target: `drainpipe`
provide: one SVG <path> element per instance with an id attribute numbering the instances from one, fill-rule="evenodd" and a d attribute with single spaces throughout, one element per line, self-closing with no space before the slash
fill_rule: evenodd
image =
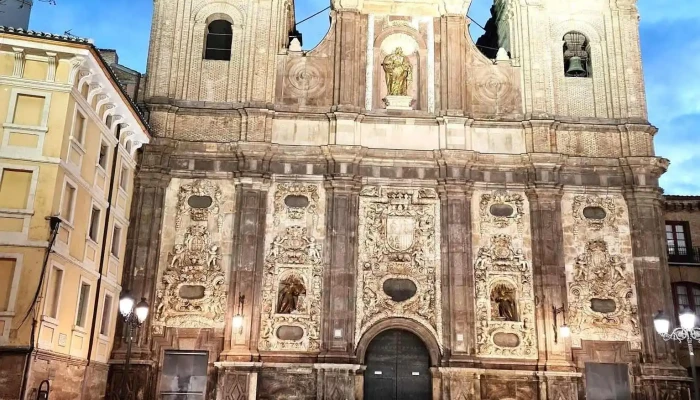
<path id="1" fill-rule="evenodd" d="M 30 335 L 30 340 L 29 347 L 24 367 L 21 386 L 20 399 L 23 400 L 27 389 L 28 378 L 30 366 L 30 360 L 35 347 L 35 338 L 37 323 L 37 318 L 35 310 L 43 285 L 46 273 L 49 257 L 56 239 L 61 222 L 61 218 L 57 216 L 52 216 L 47 218 L 49 221 L 51 234 L 48 245 L 44 257 L 42 265 L 42 269 L 38 286 L 31 304 L 22 322 L 23 324 L 25 322 L 30 313 L 34 312 Z"/>
<path id="2" fill-rule="evenodd" d="M 91 356 L 94 343 L 97 324 L 96 318 L 97 316 L 104 269 L 107 249 L 108 225 L 110 219 L 113 206 L 114 187 L 121 134 L 121 124 L 117 124 L 116 135 L 117 142 L 113 149 L 113 157 L 109 182 L 108 197 L 108 206 L 105 215 L 105 223 L 101 245 L 99 272 L 96 288 L 94 304 L 92 316 L 92 323 L 88 348 L 87 358 L 86 373 L 91 363 Z M 83 379 L 83 387 L 84 387 L 86 379 Z"/>

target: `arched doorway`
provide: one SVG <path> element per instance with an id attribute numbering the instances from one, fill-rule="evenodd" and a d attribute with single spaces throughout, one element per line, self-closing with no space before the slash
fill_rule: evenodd
<path id="1" fill-rule="evenodd" d="M 427 348 L 420 338 L 412 333 L 404 330 L 392 329 L 381 333 L 375 337 L 369 345 L 365 355 L 366 369 L 364 377 L 364 400 L 430 400 L 432 396 L 432 391 L 430 367 L 430 356 Z"/>

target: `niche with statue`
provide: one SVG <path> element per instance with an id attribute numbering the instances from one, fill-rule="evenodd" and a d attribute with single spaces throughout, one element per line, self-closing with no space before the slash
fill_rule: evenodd
<path id="1" fill-rule="evenodd" d="M 491 320 L 496 321 L 516 322 L 519 321 L 517 306 L 517 289 L 511 284 L 503 282 L 499 282 L 492 286 L 490 300 L 491 298 Z"/>

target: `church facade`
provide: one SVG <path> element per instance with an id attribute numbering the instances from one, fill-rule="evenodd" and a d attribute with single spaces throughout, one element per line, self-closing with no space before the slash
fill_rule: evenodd
<path id="1" fill-rule="evenodd" d="M 151 303 L 151 315 L 139 332 L 126 384 L 122 371 L 125 347 L 115 347 L 109 383 L 112 393 L 126 385 L 134 398 L 303 399 L 688 399 L 688 379 L 672 351 L 654 331 L 653 316 L 658 310 L 673 311 L 664 236 L 662 194 L 657 182 L 669 163 L 653 153 L 656 130 L 647 119 L 638 30 L 638 14 L 634 0 L 496 0 L 483 53 L 469 37 L 468 0 L 333 0 L 329 33 L 315 49 L 302 52 L 296 32 L 293 2 L 274 0 L 156 0 L 144 98 L 155 139 L 143 148 L 136 183 L 123 286 Z"/>

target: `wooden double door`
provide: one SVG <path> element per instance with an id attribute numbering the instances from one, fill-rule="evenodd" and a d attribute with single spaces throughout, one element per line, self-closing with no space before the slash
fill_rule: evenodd
<path id="1" fill-rule="evenodd" d="M 430 400 L 432 396 L 432 391 L 430 367 L 430 358 L 427 348 L 420 338 L 410 332 L 402 330 L 391 330 L 380 333 L 370 344 L 365 355 L 366 368 L 364 379 L 364 400 Z"/>

